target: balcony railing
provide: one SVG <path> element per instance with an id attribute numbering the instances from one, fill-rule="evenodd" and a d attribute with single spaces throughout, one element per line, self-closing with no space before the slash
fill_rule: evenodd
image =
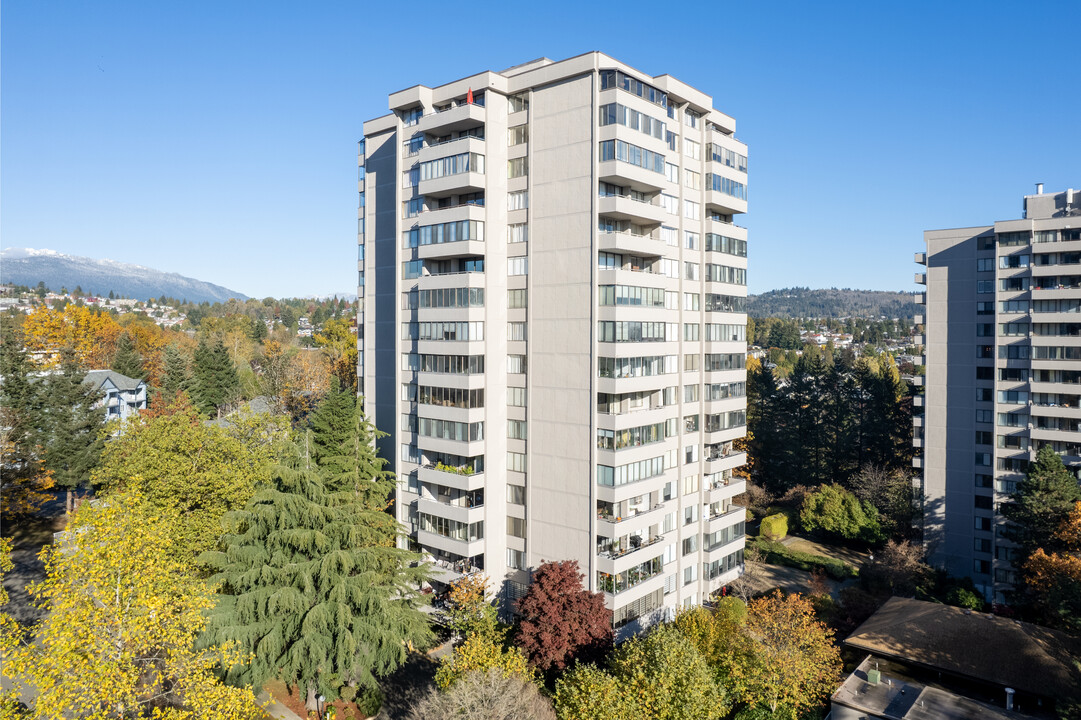
<path id="1" fill-rule="evenodd" d="M 627 521 L 639 516 L 647 514 L 664 507 L 664 503 L 658 503 L 651 507 L 641 510 L 629 511 L 626 516 L 617 515 L 612 512 L 602 511 L 598 511 L 598 519 L 613 523 L 618 523 Z"/>
<path id="2" fill-rule="evenodd" d="M 597 547 L 597 556 L 610 559 L 617 559 L 659 543 L 664 539 L 664 535 L 658 535 L 643 541 L 641 541 L 635 546 L 633 539 L 641 536 L 633 536 L 627 548 L 612 547 L 612 544 L 605 544 Z"/>

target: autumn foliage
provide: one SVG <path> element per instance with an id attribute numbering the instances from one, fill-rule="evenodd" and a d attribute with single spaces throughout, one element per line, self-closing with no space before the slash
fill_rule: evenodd
<path id="1" fill-rule="evenodd" d="M 519 601 L 518 608 L 521 619 L 517 641 L 529 657 L 532 665 L 543 671 L 564 669 L 578 659 L 588 660 L 601 658 L 611 649 L 613 637 L 610 612 L 606 609 L 602 595 L 583 589 L 581 574 L 576 561 L 543 563 L 536 571 L 527 594 Z"/>

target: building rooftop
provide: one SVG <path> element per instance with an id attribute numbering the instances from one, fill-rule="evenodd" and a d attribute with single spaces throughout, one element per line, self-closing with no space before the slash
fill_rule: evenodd
<path id="1" fill-rule="evenodd" d="M 1055 698 L 1076 697 L 1081 691 L 1081 672 L 1075 660 L 1081 656 L 1081 640 L 1055 630 L 1002 617 L 924 601 L 893 597 L 846 639 L 846 645 L 881 656 L 963 677 L 994 684 L 1039 696 Z"/>
<path id="2" fill-rule="evenodd" d="M 832 701 L 886 719 L 897 720 L 1017 720 L 1028 716 L 984 703 L 946 690 L 916 681 L 907 675 L 903 667 L 868 656 L 833 695 Z M 869 681 L 868 672 L 877 669 L 881 677 L 876 684 Z"/>
<path id="3" fill-rule="evenodd" d="M 96 388 L 100 388 L 106 381 L 110 381 L 117 389 L 125 391 L 133 391 L 138 389 L 141 385 L 145 384 L 143 380 L 132 378 L 111 370 L 91 370 L 86 373 L 85 382 L 91 384 Z"/>

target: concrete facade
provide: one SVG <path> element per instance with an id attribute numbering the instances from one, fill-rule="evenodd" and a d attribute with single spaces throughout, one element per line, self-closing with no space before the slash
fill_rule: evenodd
<path id="1" fill-rule="evenodd" d="M 915 463 L 922 465 L 925 512 L 925 540 L 931 562 L 957 576 L 970 576 L 989 599 L 1000 602 L 1016 578 L 1010 562 L 1012 544 L 1002 536 L 1003 521 L 998 509 L 1023 477 L 1039 446 L 1051 443 L 1070 466 L 1081 467 L 1081 196 L 1077 192 L 1042 193 L 1042 186 L 1036 195 L 1025 196 L 1023 218 L 976 227 L 925 232 L 926 253 L 917 253 L 915 260 L 927 268 L 915 278 L 927 288 L 916 300 L 926 303 L 925 343 L 926 363 L 924 413 L 915 417 L 915 446 L 924 450 Z"/>
<path id="2" fill-rule="evenodd" d="M 485 72 L 433 88 L 417 86 L 389 95 L 390 114 L 366 122 L 358 158 L 360 169 L 358 370 L 366 409 L 385 436 L 379 447 L 400 479 L 395 509 L 413 544 L 435 561 L 440 583 L 480 570 L 490 576 L 506 607 L 525 592 L 532 569 L 547 560 L 577 559 L 589 589 L 603 591 L 617 628 L 626 635 L 650 624 L 677 607 L 699 603 L 743 572 L 744 509 L 731 502 L 745 487 L 731 472 L 746 460 L 731 444 L 745 434 L 746 231 L 732 220 L 746 210 L 746 146 L 734 138 L 735 120 L 712 108 L 712 98 L 666 75 L 647 76 L 599 52 L 555 62 L 543 58 L 500 72 Z"/>

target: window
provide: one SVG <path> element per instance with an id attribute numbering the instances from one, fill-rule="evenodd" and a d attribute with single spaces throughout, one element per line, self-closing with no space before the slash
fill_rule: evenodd
<path id="1" fill-rule="evenodd" d="M 508 146 L 514 146 L 527 143 L 528 141 L 528 125 L 522 125 L 514 127 L 508 129 Z"/>
<path id="2" fill-rule="evenodd" d="M 691 372 L 699 371 L 699 355 L 695 354 L 684 354 L 684 371 Z"/>
<path id="3" fill-rule="evenodd" d="M 974 568 L 973 570 L 974 574 L 989 575 L 991 571 L 991 562 L 988 560 L 974 560 Z"/>
<path id="4" fill-rule="evenodd" d="M 528 97 L 528 93 L 521 93 L 513 96 L 508 96 L 508 113 L 514 113 L 523 111 L 528 109 L 529 105 Z"/>
<path id="5" fill-rule="evenodd" d="M 662 193 L 660 196 L 661 203 L 660 204 L 667 212 L 674 215 L 678 214 L 679 201 L 677 197 L 669 194 Z M 677 234 L 677 244 L 678 242 L 678 232 Z M 675 231 L 674 227 L 672 230 Z"/>
<path id="6" fill-rule="evenodd" d="M 601 90 L 616 88 L 631 93 L 663 108 L 668 108 L 667 94 L 618 70 L 600 70 Z"/>
<path id="7" fill-rule="evenodd" d="M 993 441 L 993 434 L 990 432 L 977 430 L 975 433 L 975 440 L 976 444 L 991 445 Z"/>
<path id="8" fill-rule="evenodd" d="M 507 484 L 507 502 L 511 504 L 520 505 L 525 505 L 525 487 Z"/>
<path id="9" fill-rule="evenodd" d="M 685 180 L 685 187 L 695 190 L 699 190 L 701 187 L 701 175 L 697 172 L 687 169 L 684 174 Z"/>
<path id="10" fill-rule="evenodd" d="M 510 419 L 508 422 L 508 426 L 507 435 L 508 439 L 521 440 L 527 440 L 527 434 L 526 421 Z"/>
<path id="11" fill-rule="evenodd" d="M 993 506 L 993 502 L 991 496 L 979 495 L 974 495 L 974 507 L 978 509 L 992 510 Z"/>
<path id="12" fill-rule="evenodd" d="M 510 192 L 508 195 L 508 211 L 512 210 L 527 209 L 529 205 L 528 200 L 528 190 L 522 190 L 520 191 Z"/>
<path id="13" fill-rule="evenodd" d="M 508 243 L 513 243 L 528 242 L 528 224 L 526 223 L 508 224 Z"/>
<path id="14" fill-rule="evenodd" d="M 993 390 L 990 388 L 976 388 L 976 400 L 983 402 L 993 402 Z"/>
<path id="15" fill-rule="evenodd" d="M 981 280 L 977 282 L 977 293 L 983 294 L 986 293 L 994 293 L 994 282 L 989 280 Z"/>
<path id="16" fill-rule="evenodd" d="M 526 355 L 508 355 L 507 362 L 507 372 L 510 374 L 522 374 L 526 373 Z"/>
<path id="17" fill-rule="evenodd" d="M 521 518 L 516 518 L 508 516 L 506 520 L 507 532 L 508 535 L 519 538 L 526 538 L 525 520 Z"/>
<path id="18" fill-rule="evenodd" d="M 992 411 L 987 409 L 977 409 L 976 412 L 976 422 L 987 423 L 992 422 Z"/>
<path id="19" fill-rule="evenodd" d="M 463 442 L 476 442 L 484 439 L 484 422 L 467 423 L 445 420 L 440 420 L 421 417 L 417 419 L 417 431 L 420 436 Z"/>
<path id="20" fill-rule="evenodd" d="M 484 241 L 484 223 L 480 221 L 470 221 L 466 220 L 440 224 L 415 227 L 403 233 L 403 246 L 411 248 L 430 245 L 470 240 Z"/>
<path id="21" fill-rule="evenodd" d="M 696 323 L 684 323 L 683 330 L 684 328 L 683 336 L 683 340 L 689 342 L 694 342 L 700 340 L 700 325 Z"/>
<path id="22" fill-rule="evenodd" d="M 526 389 L 518 387 L 507 387 L 507 406 L 526 407 Z"/>
<path id="23" fill-rule="evenodd" d="M 520 276 L 528 274 L 528 258 L 523 256 L 518 257 L 512 257 L 508 258 L 508 276 Z"/>
<path id="24" fill-rule="evenodd" d="M 403 279 L 414 279 L 421 276 L 423 269 L 424 261 L 420 260 L 413 261 L 407 261 L 402 263 L 403 271 Z"/>
<path id="25" fill-rule="evenodd" d="M 416 107 L 401 111 L 401 116 L 403 125 L 408 127 L 417 124 L 423 115 L 423 107 Z"/>
<path id="26" fill-rule="evenodd" d="M 707 175 L 707 188 L 739 199 L 747 200 L 747 188 L 744 183 L 719 175 L 711 173 Z"/>
<path id="27" fill-rule="evenodd" d="M 696 250 L 699 243 L 699 234 L 695 232 L 687 231 L 685 233 L 685 248 L 689 250 Z"/>
<path id="28" fill-rule="evenodd" d="M 689 403 L 699 401 L 699 385 L 695 384 L 689 384 L 684 386 L 684 402 Z"/>
<path id="29" fill-rule="evenodd" d="M 618 269 L 622 267 L 622 256 L 618 254 L 605 252 L 598 252 L 598 267 L 601 269 Z"/>
<path id="30" fill-rule="evenodd" d="M 408 218 L 416 217 L 418 215 L 424 210 L 424 198 L 414 198 L 403 202 L 403 217 Z"/>
<path id="31" fill-rule="evenodd" d="M 982 531 L 991 532 L 992 529 L 991 524 L 991 518 L 987 517 L 977 516 L 975 518 L 974 529 Z"/>
<path id="32" fill-rule="evenodd" d="M 994 271 L 995 267 L 994 258 L 979 258 L 977 261 L 977 272 L 987 272 Z"/>
<path id="33" fill-rule="evenodd" d="M 527 336 L 526 323 L 524 322 L 513 321 L 507 323 L 507 341 L 527 341 Z"/>
<path id="34" fill-rule="evenodd" d="M 977 337 L 994 337 L 994 323 L 978 323 L 976 326 L 976 331 Z"/>
<path id="35" fill-rule="evenodd" d="M 484 173 L 484 156 L 474 153 L 461 153 L 455 155 L 424 162 L 420 164 L 420 180 L 422 181 L 469 172 Z"/>
<path id="36" fill-rule="evenodd" d="M 513 289 L 508 291 L 508 309 L 518 309 L 527 307 L 528 298 L 526 289 Z"/>
<path id="37" fill-rule="evenodd" d="M 665 170 L 665 161 L 664 156 L 620 140 L 607 140 L 600 142 L 599 158 L 601 162 L 615 160 L 638 166 L 651 171 L 664 174 Z"/>
<path id="38" fill-rule="evenodd" d="M 694 281 L 699 279 L 699 263 L 685 262 L 685 279 Z"/>
<path id="39" fill-rule="evenodd" d="M 689 158 L 697 160 L 701 158 L 701 147 L 700 143 L 684 137 L 684 155 Z"/>
<path id="40" fill-rule="evenodd" d="M 599 121 L 601 126 L 613 124 L 619 124 L 637 130 L 660 140 L 665 139 L 666 128 L 664 122 L 645 114 L 617 103 L 610 103 L 599 107 Z"/>
<path id="41" fill-rule="evenodd" d="M 747 257 L 747 241 L 732 238 L 707 232 L 705 240 L 705 249 L 708 251 L 720 252 L 730 254 L 741 257 Z"/>
<path id="42" fill-rule="evenodd" d="M 994 368 L 990 367 L 978 366 L 976 369 L 976 380 L 993 380 L 993 372 Z"/>
<path id="43" fill-rule="evenodd" d="M 508 160 L 508 178 L 510 179 L 522 177 L 528 174 L 528 158 L 522 157 Z"/>
<path id="44" fill-rule="evenodd" d="M 974 486 L 980 488 L 991 488 L 993 485 L 993 476 L 986 474 L 976 474 L 974 478 Z"/>
<path id="45" fill-rule="evenodd" d="M 507 470 L 509 471 L 525 473 L 526 471 L 526 457 L 525 453 L 507 452 Z"/>
<path id="46" fill-rule="evenodd" d="M 1030 255 L 1026 254 L 1018 254 L 1020 255 L 1001 256 L 999 259 L 999 267 L 1003 269 L 1012 269 L 1029 267 L 1030 263 Z"/>
<path id="47" fill-rule="evenodd" d="M 507 567 L 514 569 L 522 570 L 526 569 L 525 560 L 525 552 L 508 548 L 507 549 Z"/>
<path id="48" fill-rule="evenodd" d="M 688 219 L 697 220 L 700 218 L 700 208 L 699 203 L 688 200 L 684 200 L 684 217 Z"/>

